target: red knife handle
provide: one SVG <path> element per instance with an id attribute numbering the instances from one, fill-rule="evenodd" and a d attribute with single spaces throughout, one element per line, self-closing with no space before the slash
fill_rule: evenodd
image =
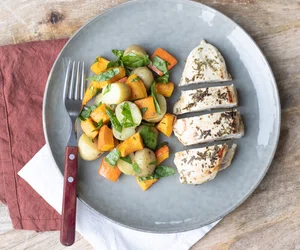
<path id="1" fill-rule="evenodd" d="M 73 245 L 75 238 L 76 213 L 76 188 L 77 178 L 78 156 L 78 147 L 66 147 L 65 155 L 64 176 L 64 188 L 62 206 L 61 228 L 60 233 L 60 240 L 63 245 L 68 246 Z"/>

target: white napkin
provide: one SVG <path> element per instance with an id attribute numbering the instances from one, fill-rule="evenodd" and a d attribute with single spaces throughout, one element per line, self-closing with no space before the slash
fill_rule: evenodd
<path id="1" fill-rule="evenodd" d="M 181 250 L 188 249 L 216 225 L 219 221 L 193 231 L 174 234 L 154 234 L 135 231 L 115 224 L 100 216 L 77 199 L 77 220 L 76 229 L 94 248 L 103 250 L 107 249 L 112 250 L 157 250 L 161 249 L 166 250 Z M 63 177 L 57 168 L 53 159 L 47 146 L 45 146 L 17 173 L 34 188 L 57 212 L 61 213 L 63 189 Z M 148 243 L 150 238 L 151 244 Z"/>

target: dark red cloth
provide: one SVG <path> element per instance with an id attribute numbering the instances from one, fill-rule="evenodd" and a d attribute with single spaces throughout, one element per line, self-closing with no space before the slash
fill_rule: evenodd
<path id="1" fill-rule="evenodd" d="M 42 125 L 42 106 L 44 90 L 48 75 L 55 60 L 58 54 L 67 40 L 63 40 L 35 42 L 16 45 L 11 45 L 0 47 L 0 154 L 0 200 L 7 204 L 14 228 L 40 231 L 53 230 L 59 229 L 60 223 L 60 215 L 38 194 L 21 178 L 17 174 L 20 169 L 32 158 L 45 143 Z"/>

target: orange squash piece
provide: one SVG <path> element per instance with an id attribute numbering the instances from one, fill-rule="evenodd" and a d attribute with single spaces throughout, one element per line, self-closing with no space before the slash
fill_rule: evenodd
<path id="1" fill-rule="evenodd" d="M 156 90 L 157 94 L 160 94 L 166 97 L 170 97 L 172 94 L 174 90 L 174 83 L 170 82 L 165 84 L 163 83 L 156 83 Z"/>
<path id="2" fill-rule="evenodd" d="M 139 177 L 136 177 L 136 180 L 139 185 L 142 189 L 144 191 L 145 191 L 151 187 L 152 185 L 158 181 L 158 179 L 153 179 L 147 180 L 141 181 L 143 180 L 139 180 Z"/>
<path id="3" fill-rule="evenodd" d="M 103 158 L 99 169 L 98 171 L 99 175 L 101 175 L 107 179 L 113 182 L 116 182 L 121 174 L 121 172 L 117 166 L 112 166 L 104 160 L 106 159 L 104 158 Z"/>
<path id="4" fill-rule="evenodd" d="M 95 131 L 96 127 L 94 124 L 94 123 L 91 118 L 86 119 L 85 121 L 81 121 L 81 127 L 83 131 L 89 138 L 93 139 L 98 135 L 98 131 L 96 129 Z"/>
<path id="5" fill-rule="evenodd" d="M 103 104 L 99 105 L 96 109 L 91 112 L 90 117 L 97 123 L 98 123 L 102 120 L 104 124 L 106 124 L 110 121 L 109 117 L 106 112 L 106 105 L 102 103 Z"/>
<path id="6" fill-rule="evenodd" d="M 144 113 L 142 118 L 144 119 L 148 119 L 155 118 L 156 116 L 156 111 L 153 98 L 154 97 L 150 96 L 139 100 L 136 100 L 134 103 L 141 109 L 145 109 L 146 111 Z"/>
<path id="7" fill-rule="evenodd" d="M 95 83 L 98 83 L 94 81 L 91 81 L 90 85 L 89 86 L 85 92 L 84 97 L 82 102 L 82 106 L 86 105 L 86 103 L 90 100 L 99 92 L 100 88 L 97 87 Z"/>
<path id="8" fill-rule="evenodd" d="M 151 57 L 152 58 L 156 56 L 157 56 L 164 60 L 168 63 L 168 70 L 169 70 L 174 67 L 177 63 L 177 61 L 175 57 L 174 57 L 169 53 L 165 50 L 161 48 L 157 48 L 154 52 Z"/>
<path id="9" fill-rule="evenodd" d="M 172 114 L 168 113 L 166 114 L 165 114 L 161 121 L 157 124 L 156 128 L 164 134 L 169 137 L 171 136 L 173 129 L 173 127 L 176 121 L 176 116 Z"/>
<path id="10" fill-rule="evenodd" d="M 104 71 L 104 69 L 105 71 L 108 64 L 110 62 L 104 58 L 99 56 L 100 57 L 97 57 L 95 61 L 91 66 L 90 68 L 93 73 L 98 74 Z"/>
<path id="11" fill-rule="evenodd" d="M 131 89 L 131 96 L 130 100 L 136 100 L 144 98 L 148 97 L 147 96 L 147 91 L 144 84 L 140 78 L 135 74 L 133 74 L 129 76 L 126 82 L 126 83 Z"/>
<path id="12" fill-rule="evenodd" d="M 95 81 L 91 81 L 91 84 L 96 88 L 100 90 L 104 88 L 105 86 L 109 84 L 109 81 L 103 81 L 99 82 Z"/>
<path id="13" fill-rule="evenodd" d="M 140 150 L 144 148 L 143 142 L 139 132 L 138 132 L 133 135 L 125 140 L 117 146 L 117 148 L 120 152 L 121 157 L 124 157 L 136 151 Z"/>
<path id="14" fill-rule="evenodd" d="M 160 148 L 155 152 L 156 158 L 156 165 L 158 165 L 164 161 L 165 160 L 169 158 L 169 147 L 166 145 L 164 145 L 164 146 Z"/>
<path id="15" fill-rule="evenodd" d="M 100 128 L 98 138 L 98 147 L 99 151 L 109 151 L 113 149 L 114 147 L 114 139 L 112 130 L 106 125 L 104 125 Z"/>

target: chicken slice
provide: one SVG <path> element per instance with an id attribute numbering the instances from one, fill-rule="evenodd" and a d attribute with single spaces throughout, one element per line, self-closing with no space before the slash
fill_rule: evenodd
<path id="1" fill-rule="evenodd" d="M 236 90 L 234 86 L 230 85 L 231 86 L 211 87 L 205 88 L 201 88 L 193 90 L 182 91 L 180 98 L 175 104 L 173 109 L 173 113 L 178 115 L 181 114 L 192 112 L 202 111 L 207 110 L 219 108 L 232 108 L 238 106 L 238 100 Z"/>
<path id="2" fill-rule="evenodd" d="M 185 67 L 181 78 L 179 86 L 183 86 L 192 84 L 196 83 L 209 82 L 213 82 L 228 81 L 232 79 L 230 74 L 228 73 L 225 61 L 223 57 L 219 51 L 216 47 L 208 43 L 204 40 L 202 40 L 199 45 L 191 51 L 186 61 Z"/>
<path id="3" fill-rule="evenodd" d="M 175 135 L 183 145 L 187 146 L 196 144 L 228 139 L 234 139 L 242 137 L 244 134 L 244 126 L 240 114 L 236 109 L 231 111 L 227 111 L 208 114 L 193 117 L 177 119 L 173 129 Z"/>

